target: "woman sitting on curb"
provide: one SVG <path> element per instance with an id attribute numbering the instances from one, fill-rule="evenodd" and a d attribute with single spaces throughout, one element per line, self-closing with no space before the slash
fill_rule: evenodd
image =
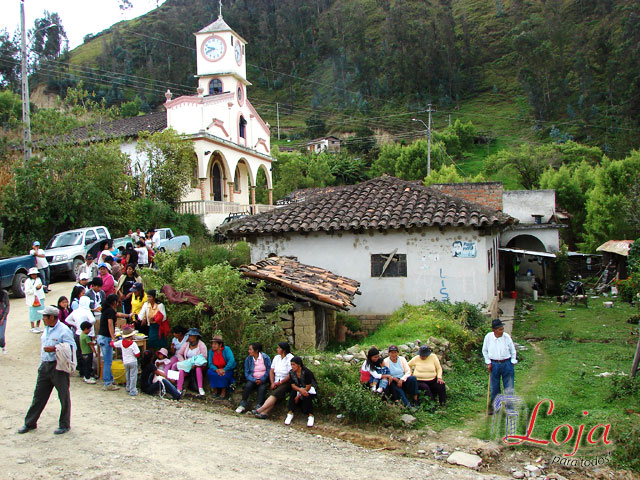
<path id="1" fill-rule="evenodd" d="M 388 348 L 389 356 L 383 362 L 383 366 L 388 367 L 391 376 L 390 387 L 395 399 L 400 399 L 405 407 L 413 407 L 407 396 L 415 403 L 417 403 L 418 393 L 417 378 L 411 375 L 411 370 L 405 358 L 399 355 L 398 346 L 392 345 Z"/>
<path id="2" fill-rule="evenodd" d="M 212 340 L 212 346 L 208 354 L 208 361 L 209 369 L 207 373 L 210 385 L 213 390 L 213 394 L 214 398 L 218 398 L 227 399 L 227 389 L 234 381 L 233 373 L 237 365 L 233 353 L 229 347 L 224 345 L 222 337 L 218 336 L 214 336 Z"/>
<path id="3" fill-rule="evenodd" d="M 190 373 L 192 369 L 195 369 L 196 380 L 199 394 L 204 397 L 205 393 L 203 386 L 203 373 L 206 369 L 207 365 L 207 349 L 205 344 L 201 340 L 201 335 L 198 329 L 192 328 L 187 332 L 188 340 L 181 348 L 177 355 L 179 361 L 177 365 L 179 373 L 179 377 L 177 385 L 178 391 L 182 394 L 185 377 L 187 373 Z"/>
<path id="4" fill-rule="evenodd" d="M 267 414 L 274 408 L 278 400 L 284 399 L 290 389 L 290 380 L 291 360 L 293 356 L 290 352 L 290 345 L 286 342 L 279 342 L 277 349 L 277 354 L 273 359 L 269 373 L 270 384 L 271 391 L 270 395 L 261 407 L 257 408 L 253 412 L 256 417 L 263 419 L 267 418 Z"/>
<path id="5" fill-rule="evenodd" d="M 269 384 L 268 380 L 271 364 L 271 359 L 262 350 L 262 344 L 258 343 L 250 343 L 248 350 L 248 355 L 244 363 L 244 370 L 246 381 L 243 391 L 242 400 L 236 410 L 236 413 L 242 413 L 247 409 L 249 397 L 254 390 L 257 390 L 257 400 L 256 409 L 260 407 L 264 402 L 266 391 Z"/>
<path id="6" fill-rule="evenodd" d="M 432 353 L 431 349 L 427 345 L 422 345 L 419 350 L 419 354 L 411 359 L 408 364 L 413 370 L 413 376 L 416 377 L 419 390 L 424 390 L 431 399 L 435 400 L 437 395 L 441 407 L 446 403 L 446 389 L 445 384 L 442 378 L 443 372 L 440 362 L 436 354 Z"/>
<path id="7" fill-rule="evenodd" d="M 308 368 L 304 367 L 303 360 L 296 356 L 291 359 L 291 368 L 290 372 L 291 384 L 291 390 L 289 396 L 288 408 L 289 410 L 285 420 L 285 425 L 290 425 L 293 418 L 296 405 L 300 407 L 303 413 L 308 415 L 307 426 L 312 428 L 314 424 L 313 407 L 313 400 L 316 398 L 318 385 L 314 375 Z"/>
<path id="8" fill-rule="evenodd" d="M 146 394 L 151 395 L 159 395 L 163 397 L 165 393 L 169 394 L 174 400 L 179 400 L 180 394 L 174 385 L 166 378 L 166 374 L 162 369 L 158 369 L 154 362 L 155 357 L 152 351 L 147 350 L 142 354 L 141 366 L 142 372 L 140 378 L 141 391 Z"/>

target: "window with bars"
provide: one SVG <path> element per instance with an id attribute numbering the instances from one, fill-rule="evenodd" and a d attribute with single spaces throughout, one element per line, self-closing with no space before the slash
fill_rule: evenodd
<path id="1" fill-rule="evenodd" d="M 388 254 L 371 254 L 371 277 L 407 277 L 407 265 L 406 254 L 394 254 L 390 261 L 388 261 L 391 254 L 387 253 Z"/>

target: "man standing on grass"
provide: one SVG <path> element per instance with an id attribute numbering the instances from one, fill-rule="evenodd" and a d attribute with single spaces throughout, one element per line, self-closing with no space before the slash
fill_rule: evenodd
<path id="1" fill-rule="evenodd" d="M 37 422 L 49 399 L 54 386 L 57 391 L 61 406 L 59 421 L 59 427 L 53 432 L 57 435 L 67 433 L 70 428 L 70 422 L 71 404 L 69 387 L 70 383 L 70 375 L 67 371 L 57 370 L 56 349 L 57 345 L 64 343 L 69 345 L 72 359 L 75 354 L 76 343 L 71 330 L 64 324 L 58 320 L 59 308 L 48 306 L 37 313 L 42 314 L 45 330 L 41 337 L 41 363 L 38 370 L 38 375 L 31 405 L 26 415 L 24 424 L 18 431 L 21 435 L 37 428 Z"/>
<path id="2" fill-rule="evenodd" d="M 490 396 L 489 415 L 493 415 L 493 403 L 496 396 L 500 393 L 501 389 L 500 381 L 502 380 L 505 395 L 514 395 L 514 365 L 517 363 L 515 346 L 509 334 L 504 333 L 504 323 L 498 319 L 492 320 L 492 331 L 485 336 L 482 349 L 482 352 L 490 374 Z"/>

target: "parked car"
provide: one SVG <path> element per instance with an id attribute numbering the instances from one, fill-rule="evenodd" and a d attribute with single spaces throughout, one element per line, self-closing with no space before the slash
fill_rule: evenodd
<path id="1" fill-rule="evenodd" d="M 231 222 L 238 220 L 249 215 L 249 212 L 240 212 L 234 213 L 229 214 L 215 230 L 214 233 L 214 241 L 218 243 L 222 243 L 226 242 L 227 238 L 224 232 L 224 228 L 220 228 L 227 225 Z"/>
<path id="2" fill-rule="evenodd" d="M 17 257 L 0 259 L 0 288 L 6 289 L 11 291 L 15 297 L 24 297 L 24 283 L 27 277 L 27 271 L 31 268 L 35 266 L 35 260 L 33 255 L 25 255 Z"/>
<path id="3" fill-rule="evenodd" d="M 153 246 L 157 251 L 166 252 L 175 252 L 190 246 L 190 237 L 186 235 L 175 236 L 170 228 L 160 228 L 155 230 L 161 236 L 158 245 Z"/>
<path id="4" fill-rule="evenodd" d="M 103 245 L 104 240 L 112 239 L 108 229 L 103 226 L 98 226 L 72 230 L 59 233 L 53 236 L 47 245 L 45 251 L 46 258 L 49 263 L 52 275 L 65 274 L 72 280 L 76 279 L 78 269 L 84 262 L 87 253 L 91 253 L 94 257 Z"/>

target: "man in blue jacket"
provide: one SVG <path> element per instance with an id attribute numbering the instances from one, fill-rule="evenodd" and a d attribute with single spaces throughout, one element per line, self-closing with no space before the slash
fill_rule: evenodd
<path id="1" fill-rule="evenodd" d="M 246 380 L 241 403 L 236 410 L 236 413 L 242 413 L 247 410 L 248 399 L 252 392 L 257 389 L 257 402 L 256 409 L 260 407 L 264 402 L 267 388 L 269 383 L 269 373 L 271 365 L 271 359 L 262 350 L 262 345 L 259 343 L 251 343 L 248 349 L 249 354 L 244 363 L 244 369 Z"/>

